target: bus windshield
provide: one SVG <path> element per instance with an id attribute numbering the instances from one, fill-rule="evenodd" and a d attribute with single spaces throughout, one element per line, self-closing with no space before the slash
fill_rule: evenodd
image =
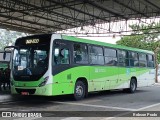
<path id="1" fill-rule="evenodd" d="M 49 59 L 48 57 L 49 53 L 49 49 L 47 45 L 39 45 L 37 46 L 22 46 L 18 49 L 16 49 L 14 50 L 13 59 L 13 66 L 12 64 L 13 70 L 13 76 L 15 79 L 16 80 L 37 80 L 44 75 L 48 68 L 48 63 Z"/>

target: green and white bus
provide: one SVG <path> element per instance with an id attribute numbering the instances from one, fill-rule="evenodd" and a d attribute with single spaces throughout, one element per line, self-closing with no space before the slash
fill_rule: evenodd
<path id="1" fill-rule="evenodd" d="M 132 93 L 135 92 L 137 87 L 153 85 L 155 81 L 154 69 L 154 53 L 150 51 L 133 48 L 111 44 L 79 38 L 58 34 L 44 34 L 42 35 L 36 35 L 25 37 L 19 38 L 16 40 L 13 53 L 11 73 L 11 94 L 32 95 L 51 96 L 60 95 L 73 94 L 76 100 L 82 99 L 87 96 L 88 92 L 116 89 L 123 89 L 127 90 Z"/>

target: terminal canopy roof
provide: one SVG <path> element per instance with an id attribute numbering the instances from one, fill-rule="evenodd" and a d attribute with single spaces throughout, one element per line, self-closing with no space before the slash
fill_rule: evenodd
<path id="1" fill-rule="evenodd" d="M 75 28 L 80 26 L 89 25 L 94 25 L 97 23 L 107 23 L 112 21 L 125 20 L 133 19 L 148 18 L 152 17 L 159 16 L 160 6 L 160 1 L 158 0 L 0 0 L 0 28 L 3 28 L 13 30 L 30 33 L 43 33 L 54 32 L 71 28 Z"/>

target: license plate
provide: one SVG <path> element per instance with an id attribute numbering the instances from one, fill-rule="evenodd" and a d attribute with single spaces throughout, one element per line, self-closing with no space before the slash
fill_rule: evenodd
<path id="1" fill-rule="evenodd" d="M 29 95 L 29 93 L 27 92 L 21 92 L 21 95 Z"/>

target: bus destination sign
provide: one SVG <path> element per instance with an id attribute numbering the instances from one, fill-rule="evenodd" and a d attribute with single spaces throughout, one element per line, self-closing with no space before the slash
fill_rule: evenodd
<path id="1" fill-rule="evenodd" d="M 28 39 L 27 41 L 26 39 L 26 44 L 35 44 L 39 43 L 39 39 Z"/>

